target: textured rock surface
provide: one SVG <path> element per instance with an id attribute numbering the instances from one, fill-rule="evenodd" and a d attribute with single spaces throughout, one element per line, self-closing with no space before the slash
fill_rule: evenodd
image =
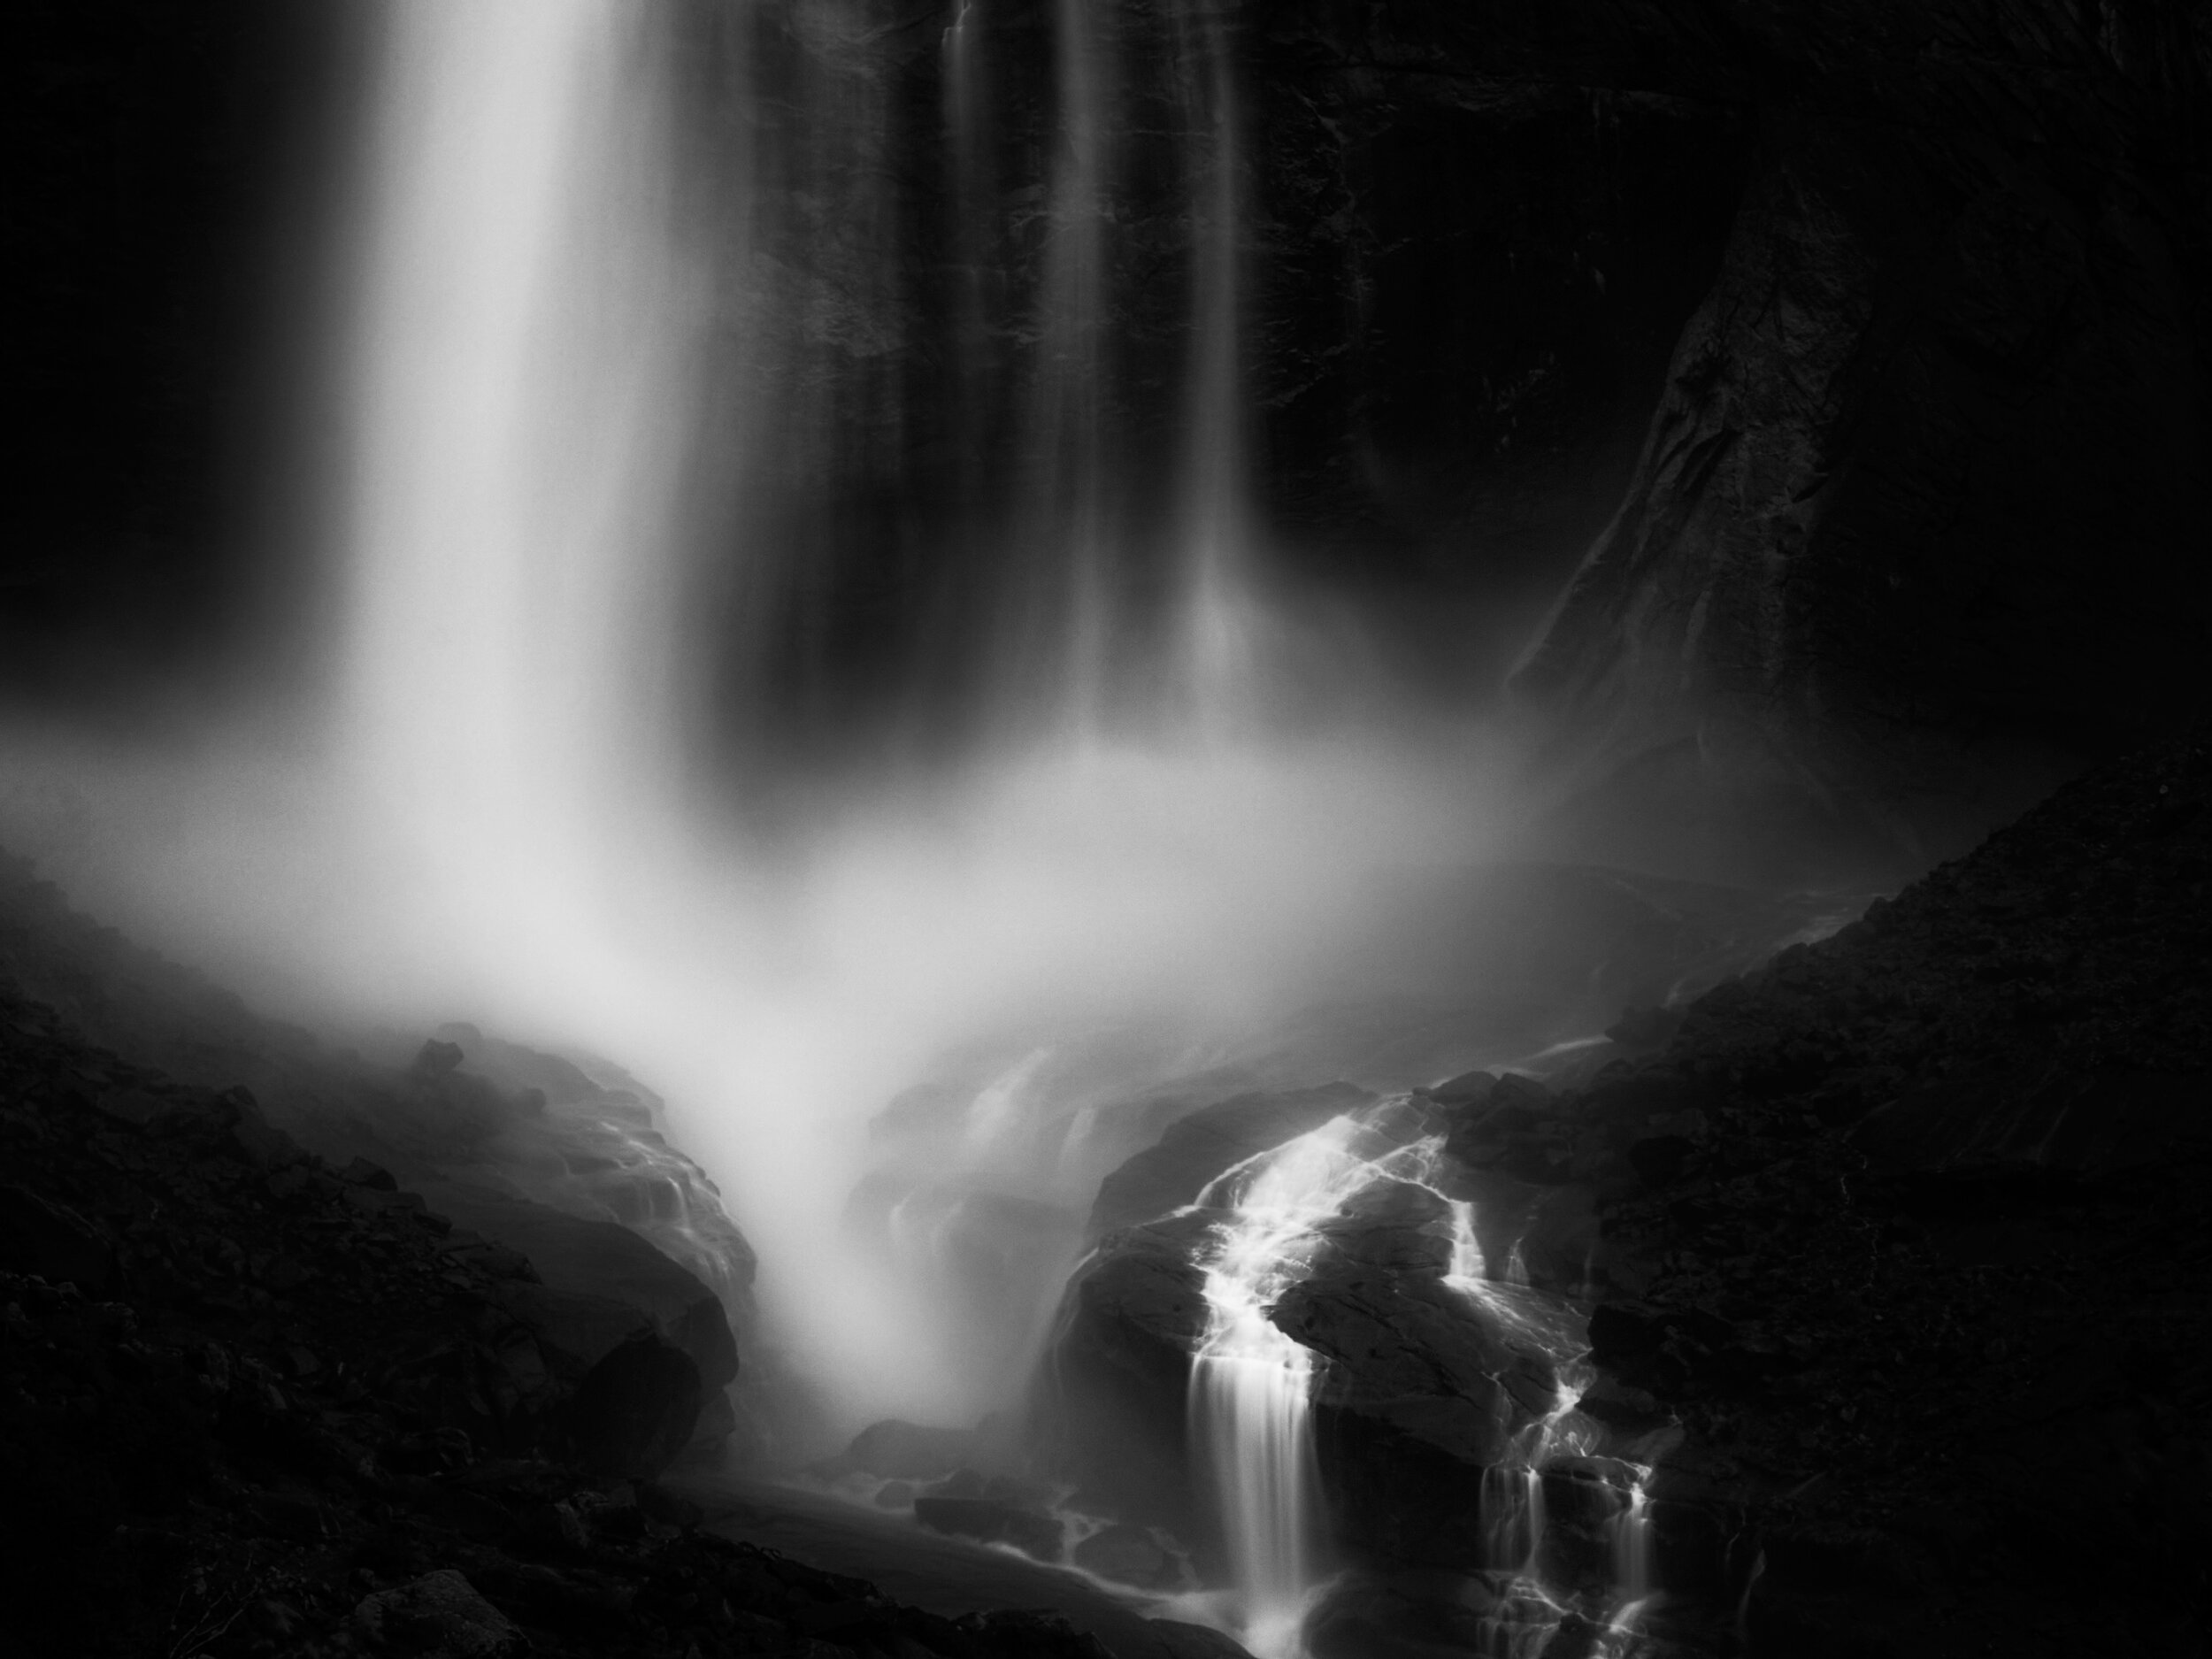
<path id="1" fill-rule="evenodd" d="M 2208 1244 L 2201 1194 L 2212 1171 L 2201 1079 L 2212 1071 L 2212 1014 L 2199 968 L 2212 934 L 2212 775 L 2201 749 L 2160 749 L 2091 775 L 1825 943 L 1784 952 L 1769 968 L 1701 998 L 1663 1054 L 1610 1071 L 1557 1108 L 1582 1178 L 1596 1183 L 1606 1241 L 1596 1267 L 1614 1289 L 1591 1321 L 1613 1411 L 1657 1403 L 1682 1413 L 1689 1440 L 1660 1475 L 1661 1574 L 1729 1603 L 1717 1541 L 1732 1532 L 1764 1551 L 1747 1613 L 1755 1653 L 1941 1655 L 1982 1641 L 2016 1654 L 2123 1654 L 2196 1640 L 2170 1602 L 2102 1594 L 2108 1574 L 2197 1582 L 2209 1540 L 2197 1496 L 2211 1468 L 2200 1424 L 2212 1386 L 2201 1291 Z"/>
<path id="2" fill-rule="evenodd" d="M 1566 61 L 1742 100 L 1756 159 L 1717 280 L 1684 333 L 1636 474 L 1519 682 L 1557 711 L 1578 782 L 1608 792 L 1612 808 L 1689 824 L 1702 790 L 1750 807 L 1764 834 L 1898 844 L 1901 856 L 2008 816 L 2008 796 L 2075 757 L 2112 752 L 2192 706 L 2188 664 L 2199 652 L 2179 547 L 2205 519 L 2212 457 L 2206 423 L 2208 149 L 2202 125 L 2185 113 L 2212 87 L 2212 33 L 2193 8 L 2157 5 L 2062 6 L 2019 3 L 1747 8 L 1560 7 L 1543 23 L 1502 24 L 1533 63 Z M 1467 49 L 1498 58 L 1501 42 L 1477 37 Z"/>
<path id="3" fill-rule="evenodd" d="M 242 1083 L 256 1104 L 240 1133 L 313 1152 L 349 1176 L 350 1202 L 373 1210 L 403 1179 L 419 1210 L 426 1194 L 480 1238 L 544 1260 L 543 1282 L 506 1294 L 559 1355 L 570 1384 L 642 1325 L 689 1358 L 699 1374 L 692 1435 L 717 1445 L 730 1438 L 734 1421 L 726 1391 L 737 1373 L 733 1328 L 750 1325 L 754 1256 L 703 1171 L 654 1129 L 656 1102 L 638 1090 L 597 1084 L 572 1062 L 450 1026 L 459 1041 L 379 1036 L 366 1056 L 254 1013 L 235 996 L 71 910 L 58 889 L 12 862 L 0 868 L 0 987 L 40 1001 L 70 1029 L 175 1080 L 215 1091 Z M 103 1110 L 133 1122 L 149 1122 L 166 1103 L 144 1091 L 117 1087 L 102 1094 Z"/>
<path id="4" fill-rule="evenodd" d="M 1079 1484 L 1077 1504 L 1138 1522 L 1158 1522 L 1186 1539 L 1198 1537 L 1187 1443 L 1186 1404 L 1192 1354 L 1205 1328 L 1205 1305 L 1194 1257 L 1215 1218 L 1196 1211 L 1107 1236 L 1079 1268 L 1067 1288 L 1053 1342 L 1039 1376 L 1035 1412 L 1049 1460 Z"/>

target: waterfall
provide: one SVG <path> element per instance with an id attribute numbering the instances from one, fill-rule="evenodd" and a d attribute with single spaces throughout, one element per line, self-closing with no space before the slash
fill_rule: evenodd
<path id="1" fill-rule="evenodd" d="M 1644 1465 L 1601 1455 L 1604 1433 L 1578 1407 L 1597 1376 L 1587 1357 L 1586 1319 L 1573 1305 L 1531 1290 L 1524 1282 L 1455 1279 L 1457 1287 L 1502 1327 L 1551 1359 L 1557 1386 L 1551 1408 L 1517 1435 L 1503 1460 L 1485 1471 L 1480 1490 L 1486 1555 L 1482 1565 L 1502 1581 L 1502 1594 L 1485 1625 L 1484 1659 L 1539 1659 L 1564 1624 L 1576 1620 L 1587 1632 L 1585 1651 L 1600 1659 L 1626 1659 L 1651 1594 L 1647 1485 L 1652 1471 Z M 1570 1472 L 1578 1503 L 1604 1508 L 1601 1560 L 1562 1560 L 1547 1486 Z"/>
<path id="2" fill-rule="evenodd" d="M 1049 1225 L 1117 1141 L 1102 1134 L 1064 1159 L 1025 1126 L 1039 1092 L 1016 1078 L 959 1123 L 916 1120 L 901 1169 L 942 1179 L 926 1201 L 885 1195 L 909 1231 L 941 1216 L 942 1274 L 892 1261 L 851 1217 L 872 1166 L 869 1120 L 945 1056 L 1153 1019 L 1197 1035 L 1229 1011 L 1302 996 L 1348 868 L 1465 856 L 1471 788 L 1374 729 L 1265 730 L 1256 651 L 1260 537 L 1248 496 L 1244 300 L 1247 208 L 1234 33 L 1218 6 L 947 0 L 931 27 L 886 27 L 873 0 L 778 0 L 673 8 L 609 0 L 375 0 L 373 74 L 342 262 L 352 300 L 331 379 L 345 439 L 329 502 L 335 681 L 303 891 L 256 890 L 254 922 L 336 1006 L 396 1023 L 450 1019 L 616 1056 L 666 1102 L 670 1132 L 710 1171 L 759 1255 L 762 1315 L 839 1415 L 972 1416 L 1002 1405 L 1057 1285 L 987 1294 L 949 1277 L 1007 1248 L 969 1249 L 965 1226 Z"/>
<path id="3" fill-rule="evenodd" d="M 1242 374 L 1244 197 L 1240 112 L 1230 32 L 1217 0 L 1187 0 L 1177 21 L 1192 126 L 1207 135 L 1194 168 L 1193 217 L 1198 231 L 1194 280 L 1193 368 L 1190 375 L 1179 563 L 1176 584 L 1179 664 L 1191 717 L 1203 730 L 1223 735 L 1254 717 L 1256 618 L 1247 596 L 1251 542 Z"/>
<path id="4" fill-rule="evenodd" d="M 690 393 L 681 355 L 696 306 L 660 222 L 667 165 L 646 36 L 615 0 L 414 0 L 388 7 L 351 377 L 352 465 L 341 515 L 351 603 L 342 741 L 377 810 L 400 821 L 448 901 L 480 903 L 499 920 L 564 901 L 599 863 L 587 827 L 606 824 L 605 802 L 649 791 L 665 730 L 658 666 L 669 662 L 676 467 Z"/>
<path id="5" fill-rule="evenodd" d="M 1259 1659 L 1295 1659 L 1303 1653 L 1302 1629 L 1312 1588 L 1319 1488 L 1308 1417 L 1313 1356 L 1271 1323 L 1275 1300 L 1300 1276 L 1317 1241 L 1315 1231 L 1364 1179 L 1365 1164 L 1348 1149 L 1362 1125 L 1346 1116 L 1240 1165 L 1208 1187 L 1198 1207 L 1230 1209 L 1201 1265 L 1209 1323 L 1192 1371 L 1190 1406 L 1194 1445 L 1223 1525 L 1240 1601 L 1240 1635 Z"/>
<path id="6" fill-rule="evenodd" d="M 1403 1095 L 1331 1122 L 1232 1168 L 1201 1194 L 1194 1209 L 1225 1211 L 1200 1261 L 1208 1318 L 1189 1383 L 1193 1453 L 1223 1529 L 1237 1598 L 1239 1635 L 1260 1659 L 1303 1659 L 1303 1621 L 1322 1590 L 1324 1517 L 1309 1415 L 1316 1356 L 1274 1325 L 1270 1316 L 1280 1295 L 1310 1271 L 1325 1225 L 1369 1187 L 1388 1181 L 1422 1187 L 1441 1202 L 1454 1230 L 1445 1281 L 1501 1331 L 1551 1362 L 1556 1387 L 1551 1409 L 1525 1426 L 1480 1482 L 1485 1570 L 1499 1586 L 1494 1611 L 1485 1623 L 1485 1659 L 1538 1659 L 1570 1618 L 1587 1629 L 1586 1651 L 1603 1659 L 1625 1659 L 1651 1594 L 1647 1467 L 1599 1455 L 1604 1436 L 1578 1404 L 1594 1380 L 1584 1314 L 1560 1297 L 1486 1278 L 1474 1204 L 1442 1194 L 1444 1136 L 1405 1133 L 1419 1118 Z M 1579 1479 L 1578 1501 L 1605 1507 L 1603 1561 L 1562 1563 L 1548 1512 L 1547 1481 Z"/>

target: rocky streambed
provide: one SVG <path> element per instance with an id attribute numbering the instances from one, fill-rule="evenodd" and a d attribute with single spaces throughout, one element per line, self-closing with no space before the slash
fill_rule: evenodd
<path id="1" fill-rule="evenodd" d="M 1324 1658 L 1496 1651 L 1813 1655 L 2193 1652 L 2200 1640 L 2185 1587 L 2201 1582 L 2212 1358 L 2205 1194 L 2212 1189 L 2212 1010 L 2201 965 L 2212 937 L 2212 821 L 2203 752 L 2183 745 L 2096 772 L 1821 943 L 1795 946 L 1684 1005 L 1632 1010 L 1557 1087 L 1519 1074 L 1471 1073 L 1403 1098 L 1404 1131 L 1442 1141 L 1427 1185 L 1374 1183 L 1321 1224 L 1271 1322 L 1316 1356 L 1312 1430 L 1329 1503 L 1330 1590 L 1307 1629 Z M 1041 1387 L 1047 1443 L 1092 1501 L 1177 1530 L 1219 1569 L 1218 1519 L 1194 1477 L 1190 1379 L 1208 1325 L 1203 1261 L 1225 1222 L 1206 1185 L 1250 1151 L 1238 1127 L 1262 1125 L 1279 1141 L 1371 1097 L 1319 1090 L 1227 1102 L 1189 1117 L 1103 1185 L 1102 1237 L 1072 1280 Z M 1622 1462 L 1650 1470 L 1640 1504 L 1654 1594 L 1625 1649 L 1572 1618 L 1516 1638 L 1495 1539 L 1507 1448 L 1550 1408 L 1559 1368 L 1446 1282 L 1454 1202 L 1471 1208 L 1492 1280 L 1572 1320 L 1593 1371 L 1578 1407 L 1601 1432 L 1555 1456 L 1544 1481 L 1554 1527 L 1617 1533 Z"/>

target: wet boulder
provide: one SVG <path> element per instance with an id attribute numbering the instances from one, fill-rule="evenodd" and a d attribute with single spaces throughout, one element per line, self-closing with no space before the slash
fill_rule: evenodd
<path id="1" fill-rule="evenodd" d="M 1237 1164 L 1279 1145 L 1366 1102 L 1367 1093 L 1345 1082 L 1310 1089 L 1243 1094 L 1200 1110 L 1170 1125 L 1155 1145 L 1130 1158 L 1102 1180 L 1087 1229 L 1092 1238 L 1155 1219 L 1195 1201 L 1206 1186 Z"/>
<path id="2" fill-rule="evenodd" d="M 1054 1340 L 1040 1372 L 1033 1412 L 1056 1471 L 1079 1485 L 1081 1507 L 1164 1525 L 1184 1535 L 1195 1513 L 1187 1447 L 1187 1402 L 1193 1354 L 1204 1337 L 1208 1315 L 1197 1260 L 1217 1217 L 1194 1212 L 1109 1235 L 1074 1272 L 1063 1301 Z"/>
<path id="3" fill-rule="evenodd" d="M 1441 1282 L 1340 1258 L 1286 1291 L 1271 1316 L 1277 1326 L 1328 1362 L 1312 1394 L 1317 1443 L 1340 1538 L 1358 1557 L 1392 1564 L 1465 1566 L 1480 1559 L 1479 1497 L 1484 1471 L 1506 1457 L 1516 1432 L 1550 1409 L 1557 1392 L 1552 1367 L 1540 1351 L 1517 1343 L 1471 1297 Z"/>
<path id="4" fill-rule="evenodd" d="M 1323 1223 L 1317 1232 L 1339 1260 L 1424 1277 L 1442 1277 L 1451 1265 L 1454 1240 L 1453 1217 L 1448 1202 L 1429 1188 L 1414 1182 L 1382 1181 L 1369 1187 L 1349 1200 L 1337 1216 Z"/>

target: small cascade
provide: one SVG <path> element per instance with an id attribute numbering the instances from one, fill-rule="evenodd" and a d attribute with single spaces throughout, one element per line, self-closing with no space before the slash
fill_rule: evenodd
<path id="1" fill-rule="evenodd" d="M 1322 1588 L 1324 1516 L 1309 1417 L 1316 1356 L 1272 1324 L 1275 1302 L 1311 1270 L 1327 1224 L 1371 1186 L 1393 1182 L 1422 1187 L 1446 1202 L 1454 1232 L 1446 1280 L 1518 1345 L 1550 1360 L 1557 1387 L 1551 1409 L 1527 1425 L 1480 1485 L 1486 1571 L 1498 1593 L 1484 1630 L 1485 1659 L 1537 1659 L 1571 1620 L 1597 1659 L 1630 1659 L 1640 1619 L 1652 1595 L 1647 1467 L 1604 1454 L 1604 1432 L 1578 1405 L 1597 1375 L 1589 1363 L 1586 1314 L 1555 1295 L 1528 1287 L 1519 1244 L 1510 1256 L 1522 1283 L 1492 1279 L 1477 1236 L 1475 1205 L 1441 1194 L 1444 1136 L 1406 1133 L 1420 1121 L 1410 1102 L 1402 1097 L 1340 1118 L 1230 1170 L 1202 1193 L 1194 1209 L 1226 1211 L 1201 1263 L 1209 1323 L 1193 1367 L 1189 1405 L 1194 1451 L 1217 1507 L 1235 1578 L 1240 1636 L 1260 1659 L 1302 1659 L 1302 1623 Z"/>
<path id="2" fill-rule="evenodd" d="M 1201 1194 L 1200 1206 L 1232 1209 L 1202 1267 L 1210 1322 L 1193 1368 L 1190 1406 L 1194 1439 L 1220 1515 L 1239 1593 L 1242 1640 L 1261 1659 L 1297 1659 L 1303 1652 L 1301 1632 L 1313 1580 L 1319 1487 L 1308 1418 L 1314 1356 L 1271 1324 L 1273 1302 L 1303 1273 L 1317 1240 L 1316 1228 L 1367 1181 L 1366 1164 L 1350 1149 L 1360 1124 L 1346 1116 L 1232 1170 Z"/>
<path id="3" fill-rule="evenodd" d="M 1485 1471 L 1481 1490 L 1486 1571 L 1502 1577 L 1501 1595 L 1484 1627 L 1483 1659 L 1539 1659 L 1563 1626 L 1572 1621 L 1583 1627 L 1594 1659 L 1628 1659 L 1640 1618 L 1650 1597 L 1647 1466 L 1602 1455 L 1604 1432 L 1578 1406 L 1597 1376 L 1587 1358 L 1586 1319 L 1578 1310 L 1529 1288 L 1522 1283 L 1460 1280 L 1458 1286 L 1504 1327 L 1552 1359 L 1558 1386 L 1552 1409 L 1517 1435 L 1505 1460 Z M 1511 1259 L 1523 1260 L 1517 1242 Z"/>

